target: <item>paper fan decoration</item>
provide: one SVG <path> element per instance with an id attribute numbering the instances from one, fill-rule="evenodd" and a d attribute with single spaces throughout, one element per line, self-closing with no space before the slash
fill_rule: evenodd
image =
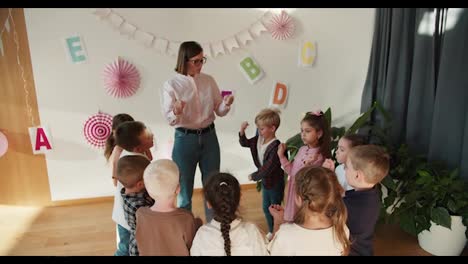
<path id="1" fill-rule="evenodd" d="M 119 57 L 116 61 L 106 66 L 104 72 L 104 85 L 108 94 L 114 97 L 121 98 L 125 98 L 131 96 L 136 92 L 140 85 L 140 75 L 136 67 L 132 64 L 127 61 L 122 59 Z"/>
<path id="2" fill-rule="evenodd" d="M 102 148 L 105 146 L 107 138 L 111 135 L 112 131 L 112 121 L 113 117 L 110 115 L 105 113 L 99 112 L 99 113 L 88 118 L 85 123 L 83 132 L 85 137 L 89 144 L 93 146 L 98 148 Z"/>
<path id="3" fill-rule="evenodd" d="M 279 40 L 284 40 L 290 38 L 294 32 L 295 27 L 292 18 L 283 10 L 280 14 L 273 17 L 267 27 L 271 34 L 274 39 Z"/>
<path id="4" fill-rule="evenodd" d="M 8 148 L 8 141 L 5 135 L 1 132 L 0 133 L 0 157 L 1 157 L 7 152 Z"/>

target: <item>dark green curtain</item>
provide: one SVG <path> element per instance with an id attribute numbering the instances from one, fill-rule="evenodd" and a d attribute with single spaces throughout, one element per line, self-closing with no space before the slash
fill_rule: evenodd
<path id="1" fill-rule="evenodd" d="M 392 126 L 390 130 L 390 139 L 393 144 L 407 143 L 413 153 L 426 155 L 432 160 L 440 160 L 446 162 L 450 167 L 460 167 L 462 177 L 468 179 L 468 119 L 467 115 L 468 95 L 468 16 L 467 9 L 411 8 L 376 8 L 373 43 L 367 77 L 362 96 L 361 112 L 366 111 L 374 101 L 379 101 L 392 117 Z M 372 114 L 372 122 L 383 125 L 383 118 L 377 111 Z"/>

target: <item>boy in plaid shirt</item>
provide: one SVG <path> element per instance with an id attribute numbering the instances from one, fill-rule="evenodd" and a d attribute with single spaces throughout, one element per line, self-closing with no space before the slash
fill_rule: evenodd
<path id="1" fill-rule="evenodd" d="M 149 195 L 145 188 L 143 177 L 144 170 L 151 162 L 145 157 L 141 155 L 128 155 L 130 156 L 125 156 L 119 159 L 117 166 L 117 178 L 121 183 L 125 187 L 121 189 L 121 194 L 124 201 L 124 209 L 125 217 L 131 230 L 130 229 L 129 252 L 130 256 L 138 256 L 139 254 L 135 237 L 136 225 L 136 213 L 137 209 L 143 206 L 151 206 L 154 204 L 154 200 Z"/>
<path id="2" fill-rule="evenodd" d="M 266 238 L 271 241 L 273 230 L 273 218 L 268 209 L 271 204 L 281 204 L 283 199 L 284 191 L 284 173 L 277 153 L 280 142 L 276 137 L 276 132 L 280 124 L 279 110 L 266 108 L 261 111 L 255 118 L 255 123 L 257 126 L 257 135 L 249 140 L 245 135 L 245 130 L 248 125 L 247 121 L 242 123 L 239 134 L 239 141 L 241 146 L 250 148 L 254 163 L 258 170 L 249 175 L 249 180 L 258 181 L 262 181 L 262 206 L 268 224 L 269 232 Z"/>

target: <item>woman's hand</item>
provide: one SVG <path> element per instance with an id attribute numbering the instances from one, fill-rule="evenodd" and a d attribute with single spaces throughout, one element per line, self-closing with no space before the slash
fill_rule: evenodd
<path id="1" fill-rule="evenodd" d="M 174 104 L 173 108 L 173 112 L 175 115 L 179 115 L 183 113 L 183 109 L 184 109 L 186 103 L 183 101 L 179 101 L 178 99 Z"/>
<path id="2" fill-rule="evenodd" d="M 234 96 L 232 95 L 227 95 L 229 96 L 225 96 L 223 99 L 226 106 L 230 106 L 233 102 L 234 100 Z"/>

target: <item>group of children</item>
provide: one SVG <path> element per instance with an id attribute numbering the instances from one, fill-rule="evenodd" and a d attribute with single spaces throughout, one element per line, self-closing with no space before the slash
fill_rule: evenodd
<path id="1" fill-rule="evenodd" d="M 380 210 L 380 201 L 379 192 L 376 186 L 389 172 L 389 156 L 382 147 L 374 145 L 366 145 L 363 137 L 355 134 L 345 135 L 339 140 L 336 155 L 337 160 L 340 165 L 335 168 L 335 164 L 331 157 L 331 145 L 330 127 L 322 111 L 307 112 L 301 122 L 301 138 L 304 144 L 298 151 L 293 160 L 289 160 L 286 155 L 286 145 L 276 138 L 276 132 L 280 124 L 279 109 L 263 109 L 256 117 L 257 135 L 247 140 L 245 133 L 248 122 L 241 123 L 239 138 L 241 146 L 250 148 L 253 160 L 258 170 L 249 175 L 249 179 L 262 182 L 263 209 L 268 225 L 269 232 L 266 236 L 266 240 L 271 240 L 268 245 L 268 250 L 271 255 L 373 255 L 373 236 Z M 287 181 L 288 187 L 285 191 L 284 172 L 288 175 Z M 281 204 L 285 192 L 286 192 L 284 209 Z"/>
<path id="2" fill-rule="evenodd" d="M 373 255 L 372 239 L 380 208 L 379 192 L 375 186 L 387 175 L 389 168 L 389 157 L 382 148 L 374 145 L 366 145 L 362 137 L 355 135 L 346 135 L 339 140 L 336 157 L 339 164 L 336 168 L 331 156 L 330 143 L 330 126 L 321 111 L 307 113 L 301 122 L 301 138 L 304 143 L 293 160 L 288 160 L 286 145 L 276 138 L 276 132 L 280 124 L 279 109 L 264 109 L 256 117 L 257 135 L 249 139 L 244 135 L 249 123 L 243 121 L 239 133 L 240 146 L 249 148 L 257 170 L 249 175 L 249 180 L 262 182 L 262 206 L 268 226 L 269 233 L 265 236 L 255 224 L 244 221 L 238 214 L 241 194 L 240 184 L 234 176 L 228 173 L 215 172 L 204 184 L 203 192 L 208 208 L 213 209 L 214 217 L 209 223 L 204 224 L 189 211 L 176 207 L 176 201 L 179 190 L 179 169 L 173 161 L 164 159 L 153 161 L 149 150 L 153 145 L 153 136 L 143 123 L 134 120 L 127 114 L 116 115 L 113 120 L 113 133 L 106 144 L 105 156 L 110 161 L 116 189 L 112 219 L 117 223 L 117 250 L 115 255 L 166 255 L 191 256 L 270 255 Z M 285 191 L 285 172 L 288 176 L 287 187 Z M 285 207 L 281 206 L 284 197 Z"/>

